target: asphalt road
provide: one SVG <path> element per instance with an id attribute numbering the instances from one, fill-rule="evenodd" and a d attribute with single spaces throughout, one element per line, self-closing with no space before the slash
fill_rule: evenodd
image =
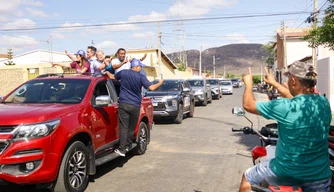
<path id="1" fill-rule="evenodd" d="M 86 191 L 93 192 L 115 191 L 130 192 L 138 191 L 143 192 L 168 192 L 172 191 L 181 192 L 226 192 L 237 191 L 243 171 L 253 165 L 250 156 L 250 150 L 260 142 L 256 136 L 244 135 L 241 133 L 232 133 L 230 128 L 234 127 L 238 128 L 251 125 L 245 118 L 232 115 L 230 110 L 235 106 L 241 106 L 243 89 L 244 88 L 234 89 L 234 95 L 224 95 L 222 99 L 214 101 L 206 107 L 195 107 L 195 117 L 191 118 L 185 119 L 181 125 L 171 124 L 161 122 L 155 125 L 151 133 L 151 142 L 146 153 L 141 156 L 128 156 L 124 158 L 119 158 L 97 168 L 97 174 L 91 177 L 89 185 Z M 0 191 L 36 191 L 33 186 L 16 186 L 12 185 L 5 188 L 0 187 Z M 263 126 L 268 122 L 260 117 L 254 115 L 246 114 L 253 122 L 255 127 Z M 256 97 L 262 99 L 266 97 Z"/>

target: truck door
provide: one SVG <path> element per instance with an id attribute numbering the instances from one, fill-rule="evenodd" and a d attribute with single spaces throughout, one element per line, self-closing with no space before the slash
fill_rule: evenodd
<path id="1" fill-rule="evenodd" d="M 113 91 L 116 91 L 108 85 L 108 81 L 104 80 L 100 80 L 95 86 L 91 99 L 92 109 L 93 107 L 92 114 L 92 127 L 94 131 L 94 134 L 96 146 L 98 148 L 109 143 L 117 140 L 118 136 L 118 129 L 117 131 L 118 123 L 118 107 L 117 100 L 115 100 Z M 113 102 L 107 106 L 96 106 L 96 98 L 100 96 L 109 96 Z"/>

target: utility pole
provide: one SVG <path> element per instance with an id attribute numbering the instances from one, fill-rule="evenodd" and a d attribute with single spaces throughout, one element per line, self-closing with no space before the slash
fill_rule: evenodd
<path id="1" fill-rule="evenodd" d="M 213 56 L 213 68 L 214 78 L 216 78 L 215 71 L 216 73 L 215 66 L 215 56 Z"/>
<path id="2" fill-rule="evenodd" d="M 318 0 L 314 0 L 314 16 L 313 29 L 316 29 L 317 28 L 318 14 L 319 16 L 318 9 Z M 317 48 L 312 48 L 312 61 L 313 61 L 312 63 L 314 67 L 316 66 L 317 58 Z"/>
<path id="3" fill-rule="evenodd" d="M 286 39 L 285 22 L 283 19 L 282 25 L 283 37 L 283 41 L 284 57 L 283 61 L 284 63 L 284 70 L 287 70 L 287 54 Z"/>
<path id="4" fill-rule="evenodd" d="M 159 71 L 159 78 L 162 79 L 163 77 L 161 69 L 161 62 L 162 64 L 161 55 L 161 36 L 160 27 L 160 23 L 158 23 L 158 55 Z"/>
<path id="5" fill-rule="evenodd" d="M 226 77 L 226 69 L 224 64 L 224 80 Z"/>
<path id="6" fill-rule="evenodd" d="M 199 76 L 202 77 L 202 54 L 201 56 L 202 48 L 202 44 L 201 46 L 200 52 L 200 56 L 199 60 L 200 58 L 199 63 Z"/>

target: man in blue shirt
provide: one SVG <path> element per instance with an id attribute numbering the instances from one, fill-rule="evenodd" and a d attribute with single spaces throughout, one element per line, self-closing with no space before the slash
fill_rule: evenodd
<path id="1" fill-rule="evenodd" d="M 164 80 L 160 79 L 158 83 L 152 85 L 144 75 L 140 73 L 140 72 L 145 65 L 141 63 L 141 61 L 137 59 L 133 59 L 131 63 L 131 70 L 123 70 L 115 74 L 115 79 L 121 81 L 120 85 L 121 85 L 120 89 L 118 115 L 119 113 L 119 127 L 120 133 L 119 137 L 120 141 L 119 149 L 114 150 L 121 156 L 125 156 L 125 153 L 131 148 L 132 142 L 133 133 L 137 124 L 140 112 L 140 109 L 142 100 L 142 96 L 141 92 L 143 87 L 150 90 L 154 90 L 161 86 Z"/>
<path id="2" fill-rule="evenodd" d="M 272 75 L 271 76 L 266 68 L 266 74 L 265 82 L 275 87 L 285 98 L 274 100 L 267 102 L 256 102 L 252 90 L 253 83 L 251 71 L 249 68 L 249 74 L 243 77 L 245 84 L 245 90 L 243 98 L 243 106 L 245 110 L 251 113 L 263 116 L 267 119 L 276 120 L 278 123 L 278 134 L 279 138 L 276 148 L 275 157 L 271 160 L 262 162 L 247 170 L 244 174 L 240 188 L 241 192 L 251 191 L 251 184 L 257 184 L 261 183 L 265 180 L 274 182 L 281 185 L 301 185 L 303 191 L 307 192 L 309 191 L 330 192 L 331 172 L 329 163 L 328 146 L 328 136 L 330 124 L 332 117 L 330 105 L 326 98 L 318 94 L 314 94 L 314 88 L 317 82 L 317 74 L 311 65 L 306 63 L 297 61 L 289 66 L 288 70 L 285 74 L 288 78 L 288 88 L 278 83 Z"/>

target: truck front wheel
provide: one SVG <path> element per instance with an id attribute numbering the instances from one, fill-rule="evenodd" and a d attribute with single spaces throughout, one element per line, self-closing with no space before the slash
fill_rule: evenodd
<path id="1" fill-rule="evenodd" d="M 89 166 L 89 155 L 87 147 L 80 141 L 75 141 L 68 147 L 64 156 L 63 157 L 54 189 L 54 192 L 83 192 L 86 188 L 88 184 Z"/>

